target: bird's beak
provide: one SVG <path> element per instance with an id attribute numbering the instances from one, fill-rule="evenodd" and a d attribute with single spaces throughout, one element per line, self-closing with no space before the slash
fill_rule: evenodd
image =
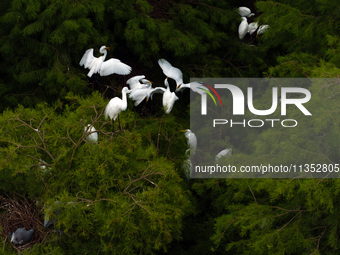
<path id="1" fill-rule="evenodd" d="M 110 47 L 105 47 L 106 50 L 110 50 Z"/>
<path id="2" fill-rule="evenodd" d="M 180 88 L 179 87 L 183 84 L 179 84 L 176 89 L 176 90 Z"/>
<path id="3" fill-rule="evenodd" d="M 180 132 L 186 132 L 186 130 L 180 130 Z"/>

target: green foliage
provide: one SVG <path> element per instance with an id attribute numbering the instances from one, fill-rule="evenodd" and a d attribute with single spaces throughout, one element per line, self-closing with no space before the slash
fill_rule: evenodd
<path id="1" fill-rule="evenodd" d="M 1 192 L 16 192 L 27 195 L 31 198 L 45 203 L 46 208 L 51 207 L 50 213 L 61 207 L 61 213 L 56 224 L 66 234 L 58 242 L 51 240 L 57 248 L 54 252 L 61 251 L 68 254 L 92 254 L 98 251 L 117 254 L 132 254 L 139 253 L 150 254 L 158 250 L 166 250 L 170 242 L 181 237 L 182 220 L 191 208 L 187 191 L 183 190 L 180 177 L 173 164 L 163 154 L 164 149 L 154 146 L 153 137 L 148 133 L 153 131 L 154 122 L 160 133 L 158 143 L 166 143 L 168 128 L 157 127 L 162 120 L 154 120 L 152 124 L 135 119 L 135 114 L 128 111 L 121 114 L 124 131 L 110 132 L 113 123 L 104 119 L 103 110 L 106 103 L 98 93 L 83 99 L 72 95 L 68 96 L 69 105 L 57 104 L 52 108 L 44 104 L 37 105 L 36 109 L 20 107 L 14 111 L 6 111 L 1 118 L 1 150 L 0 155 L 2 179 L 13 180 L 10 189 L 5 185 L 1 185 Z M 98 144 L 89 143 L 83 130 L 87 123 L 94 124 L 100 137 Z M 33 249 L 31 254 L 46 252 L 52 247 L 42 247 Z M 168 119 L 167 125 L 177 129 L 174 119 Z M 171 142 L 168 142 L 168 157 Z M 141 133 L 139 129 L 150 130 Z M 173 141 L 173 147 L 179 146 Z M 134 129 L 133 124 L 140 127 Z"/>
<path id="2" fill-rule="evenodd" d="M 2 114 L 0 118 L 0 195 L 19 193 L 40 204 L 50 217 L 56 217 L 56 210 L 61 212 L 55 225 L 64 234 L 54 233 L 43 243 L 35 245 L 22 254 L 237 254 L 338 254 L 339 199 L 340 185 L 339 180 L 299 179 L 185 180 L 182 165 L 185 159 L 186 139 L 179 130 L 189 128 L 188 107 L 188 92 L 181 93 L 170 115 L 164 115 L 161 105 L 161 96 L 155 95 L 152 102 L 136 109 L 129 100 L 128 110 L 119 115 L 123 131 L 118 130 L 118 123 L 104 120 L 103 111 L 107 101 L 103 97 L 121 89 L 128 77 L 111 76 L 107 78 L 95 76 L 89 79 L 79 62 L 86 49 L 94 47 L 97 56 L 99 47 L 104 44 L 111 47 L 108 57 L 115 57 L 132 66 L 132 75 L 144 74 L 157 84 L 162 84 L 164 77 L 156 61 L 163 57 L 183 71 L 185 83 L 191 77 L 339 77 L 340 71 L 340 14 L 338 1 L 328 0 L 214 1 L 150 1 L 66 0 L 44 1 L 3 0 L 0 4 L 0 95 Z M 227 162 L 233 165 L 258 165 L 265 161 L 274 165 L 326 162 L 339 163 L 339 107 L 339 83 L 321 85 L 316 81 L 308 85 L 314 99 L 307 106 L 314 118 L 301 118 L 299 109 L 292 109 L 287 117 L 302 120 L 295 129 L 274 128 L 232 130 L 221 138 L 221 145 L 229 144 L 233 149 L 233 155 Z M 269 25 L 269 30 L 261 35 L 239 40 L 237 32 L 240 19 L 237 9 L 241 4 L 250 7 L 257 16 L 247 20 Z M 259 88 L 254 105 L 265 110 L 271 100 L 271 86 Z M 83 128 L 88 124 L 94 124 L 99 136 L 98 144 L 88 142 Z M 2 242 L 1 249 L 3 254 L 16 254 L 7 242 Z M 272 117 L 280 117 L 276 112 Z"/>

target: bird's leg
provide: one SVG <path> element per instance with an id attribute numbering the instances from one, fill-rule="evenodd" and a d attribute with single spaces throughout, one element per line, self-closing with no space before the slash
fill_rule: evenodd
<path id="1" fill-rule="evenodd" d="M 120 121 L 119 114 L 118 116 L 118 120 L 120 128 L 121 131 L 122 129 L 122 127 Z"/>
<path id="2" fill-rule="evenodd" d="M 112 118 L 111 122 L 112 121 L 113 130 L 112 133 L 114 133 L 115 132 L 114 127 L 114 122 L 115 122 Z"/>

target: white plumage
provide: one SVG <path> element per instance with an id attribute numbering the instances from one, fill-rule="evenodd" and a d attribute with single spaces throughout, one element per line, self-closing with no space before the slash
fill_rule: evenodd
<path id="1" fill-rule="evenodd" d="M 84 128 L 84 134 L 88 136 L 86 138 L 88 142 L 93 143 L 97 143 L 98 141 L 98 133 L 96 131 L 95 127 L 90 124 L 89 124 L 85 127 Z"/>
<path id="2" fill-rule="evenodd" d="M 148 99 L 151 91 L 152 82 L 146 79 L 144 75 L 138 75 L 140 76 L 135 76 L 129 79 L 127 82 L 131 90 L 131 94 L 130 92 L 129 97 L 130 98 L 134 101 L 135 101 L 134 105 L 137 106 L 145 99 L 149 100 Z"/>
<path id="3" fill-rule="evenodd" d="M 242 40 L 248 31 L 248 23 L 246 18 L 244 17 L 242 17 L 242 21 L 239 26 L 238 32 L 239 34 L 239 38 Z"/>
<path id="4" fill-rule="evenodd" d="M 265 32 L 269 27 L 269 25 L 262 25 L 258 28 L 257 35 L 257 36 Z"/>
<path id="5" fill-rule="evenodd" d="M 170 87 L 167 78 L 166 78 L 164 82 L 166 87 L 166 90 L 164 92 L 162 101 L 164 109 L 166 114 L 169 114 L 171 111 L 175 102 L 175 101 L 179 99 L 176 95 L 175 93 L 170 91 Z"/>
<path id="6" fill-rule="evenodd" d="M 255 14 L 250 12 L 252 11 L 247 7 L 240 7 L 238 8 L 240 16 L 244 17 L 248 17 L 249 18 L 255 15 Z"/>
<path id="7" fill-rule="evenodd" d="M 225 149 L 221 151 L 217 154 L 215 158 L 215 162 L 218 163 L 221 158 L 225 158 L 227 159 L 231 157 L 232 149 L 230 148 L 226 149 Z"/>
<path id="8" fill-rule="evenodd" d="M 197 138 L 195 134 L 196 133 L 194 133 L 189 129 L 184 129 L 186 130 L 181 130 L 181 132 L 185 132 L 185 134 L 184 134 L 187 139 L 187 143 L 189 148 L 190 154 L 193 155 L 196 153 L 197 145 Z"/>
<path id="9" fill-rule="evenodd" d="M 127 98 L 126 94 L 129 93 L 130 93 L 130 91 L 127 86 L 122 89 L 122 99 L 118 97 L 115 97 L 111 99 L 106 107 L 104 112 L 105 118 L 106 120 L 108 117 L 112 120 L 115 120 L 121 112 L 126 110 L 127 108 Z"/>
<path id="10" fill-rule="evenodd" d="M 91 78 L 94 73 L 98 73 L 102 76 L 106 76 L 116 73 L 114 74 L 126 75 L 130 73 L 131 71 L 131 67 L 123 63 L 118 59 L 112 58 L 106 61 L 104 61 L 107 55 L 107 50 L 110 47 L 102 46 L 99 51 L 104 55 L 97 58 L 93 56 L 93 48 L 87 50 L 80 61 L 80 66 L 84 66 L 85 68 L 90 69 L 89 73 L 87 75 Z"/>
<path id="11" fill-rule="evenodd" d="M 183 75 L 180 69 L 177 68 L 172 66 L 167 60 L 163 59 L 159 59 L 158 62 L 158 63 L 161 68 L 163 72 L 166 76 L 175 80 L 176 81 L 176 85 L 177 87 L 183 84 Z"/>
<path id="12" fill-rule="evenodd" d="M 248 25 L 248 33 L 251 35 L 256 31 L 258 27 L 258 23 L 257 22 L 253 22 L 249 24 Z"/>

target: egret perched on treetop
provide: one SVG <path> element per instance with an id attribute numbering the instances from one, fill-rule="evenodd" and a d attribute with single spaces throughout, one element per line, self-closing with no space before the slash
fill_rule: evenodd
<path id="1" fill-rule="evenodd" d="M 261 34 L 265 32 L 269 27 L 269 25 L 261 25 L 258 29 L 256 37 Z"/>
<path id="2" fill-rule="evenodd" d="M 248 33 L 251 35 L 256 31 L 258 27 L 258 23 L 257 22 L 253 22 L 249 24 L 248 27 Z"/>
<path id="3" fill-rule="evenodd" d="M 190 151 L 190 154 L 193 155 L 196 153 L 197 145 L 197 138 L 195 134 L 190 129 L 186 129 L 184 130 L 180 130 L 181 132 L 185 132 L 185 134 L 184 134 L 187 139 L 187 143 L 189 148 L 186 152 L 187 154 L 187 151 Z"/>
<path id="4" fill-rule="evenodd" d="M 122 129 L 120 124 L 119 117 L 120 112 L 125 111 L 127 108 L 127 98 L 126 94 L 132 92 L 127 88 L 129 87 L 124 87 L 122 90 L 122 99 L 118 97 L 115 97 L 110 100 L 106 107 L 104 112 L 105 118 L 106 119 L 109 117 L 111 120 L 116 121 L 114 120 L 118 117 L 119 124 L 121 129 Z"/>
<path id="5" fill-rule="evenodd" d="M 248 31 L 248 25 L 247 18 L 243 17 L 242 16 L 242 21 L 239 26 L 238 32 L 239 34 L 239 38 L 242 40 Z"/>
<path id="6" fill-rule="evenodd" d="M 79 64 L 84 67 L 90 69 L 89 73 L 86 75 L 90 77 L 95 73 L 99 73 L 101 77 L 102 76 L 107 76 L 116 73 L 116 74 L 125 75 L 129 74 L 131 71 L 131 67 L 123 63 L 118 59 L 112 58 L 106 61 L 104 61 L 107 55 L 107 51 L 110 47 L 102 46 L 99 51 L 104 55 L 97 58 L 93 56 L 93 48 L 87 50 L 84 54 Z"/>

